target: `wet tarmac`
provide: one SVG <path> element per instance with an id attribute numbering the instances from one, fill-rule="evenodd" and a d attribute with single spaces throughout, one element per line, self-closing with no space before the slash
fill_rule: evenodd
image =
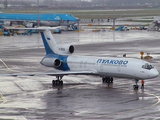
<path id="1" fill-rule="evenodd" d="M 51 82 L 56 77 L 50 76 L 40 75 L 42 76 L 30 76 L 8 77 L 0 77 L 0 119 L 12 120 L 52 120 L 56 119 L 61 120 L 83 120 L 87 119 L 91 120 L 95 119 L 110 120 L 140 120 L 138 119 L 147 120 L 156 120 L 160 119 L 160 86 L 160 77 L 154 78 L 156 79 L 145 80 L 145 90 L 133 90 L 133 81 L 128 79 L 114 78 L 114 84 L 102 84 L 101 78 L 97 76 L 82 76 L 78 75 L 64 76 L 63 80 L 65 85 L 62 87 L 52 87 Z M 157 32 L 140 31 L 136 30 L 116 32 L 107 30 L 102 32 L 93 32 L 89 29 L 85 29 L 84 31 L 76 32 L 64 32 L 61 34 L 53 34 L 58 43 L 69 44 L 75 45 L 75 51 L 74 55 L 103 56 L 107 56 L 122 57 L 123 54 L 127 54 L 127 57 L 140 58 L 140 50 L 150 54 L 154 59 L 149 60 L 158 70 L 160 73 L 160 34 Z M 45 54 L 45 51 L 39 34 L 35 34 L 31 36 L 12 36 L 8 37 L 0 36 L 0 73 L 25 72 L 40 72 L 50 70 L 39 63 Z"/>

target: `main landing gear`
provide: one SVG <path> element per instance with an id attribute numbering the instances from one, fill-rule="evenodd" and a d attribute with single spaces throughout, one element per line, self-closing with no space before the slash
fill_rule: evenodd
<path id="1" fill-rule="evenodd" d="M 53 86 L 58 86 L 56 85 L 61 86 L 63 85 L 63 81 L 62 80 L 63 76 L 56 76 L 57 80 L 53 80 L 52 83 Z"/>
<path id="2" fill-rule="evenodd" d="M 113 83 L 113 77 L 103 77 L 102 80 L 103 83 Z"/>
<path id="3" fill-rule="evenodd" d="M 138 90 L 139 86 L 138 85 L 138 81 L 140 80 L 136 79 L 133 81 L 135 81 L 135 85 L 133 85 L 134 90 Z"/>

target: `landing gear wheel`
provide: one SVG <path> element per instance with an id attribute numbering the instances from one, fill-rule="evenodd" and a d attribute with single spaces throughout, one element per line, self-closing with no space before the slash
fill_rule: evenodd
<path id="1" fill-rule="evenodd" d="M 102 82 L 105 83 L 105 78 L 102 78 Z"/>
<path id="2" fill-rule="evenodd" d="M 138 90 L 139 86 L 137 85 L 133 85 L 134 90 Z"/>
<path id="3" fill-rule="evenodd" d="M 113 83 L 113 77 L 103 77 L 102 80 L 103 83 Z"/>
<path id="4" fill-rule="evenodd" d="M 53 86 L 58 86 L 56 85 L 61 86 L 63 85 L 62 77 L 64 76 L 56 76 L 57 80 L 53 80 L 52 83 Z"/>
<path id="5" fill-rule="evenodd" d="M 113 83 L 113 77 L 111 77 L 110 82 Z"/>
<path id="6" fill-rule="evenodd" d="M 63 85 L 63 81 L 60 81 L 60 85 Z"/>
<path id="7" fill-rule="evenodd" d="M 60 85 L 60 81 L 58 80 L 56 80 L 56 85 Z"/>
<path id="8" fill-rule="evenodd" d="M 55 80 L 52 80 L 52 84 L 54 87 L 55 83 Z"/>
<path id="9" fill-rule="evenodd" d="M 133 88 L 134 90 L 138 90 L 139 89 L 138 82 L 140 80 L 136 79 L 133 81 L 135 81 L 135 85 L 133 85 Z"/>
<path id="10" fill-rule="evenodd" d="M 63 81 L 61 80 L 53 80 L 52 82 L 52 86 L 58 86 L 56 85 L 61 86 L 63 85 Z"/>
<path id="11" fill-rule="evenodd" d="M 103 83 L 107 83 L 107 77 L 103 77 L 102 80 Z"/>

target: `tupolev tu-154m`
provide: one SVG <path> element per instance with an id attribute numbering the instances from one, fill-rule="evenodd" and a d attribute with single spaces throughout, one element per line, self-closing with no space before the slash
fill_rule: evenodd
<path id="1" fill-rule="evenodd" d="M 63 76 L 68 75 L 93 75 L 102 77 L 102 81 L 108 83 L 113 82 L 113 77 L 121 78 L 134 79 L 135 81 L 135 85 L 133 85 L 134 89 L 138 89 L 138 81 L 144 79 L 151 79 L 156 77 L 160 74 L 159 73 L 156 68 L 153 67 L 149 62 L 139 59 L 127 58 L 107 57 L 103 57 L 83 56 L 75 56 L 71 54 L 74 53 L 74 46 L 72 45 L 58 45 L 56 41 L 51 33 L 51 30 L 56 29 L 59 27 L 51 28 L 42 27 L 40 28 L 31 28 L 34 29 L 38 30 L 41 32 L 41 36 L 43 41 L 46 53 L 45 57 L 42 59 L 40 63 L 44 66 L 54 68 L 60 71 L 56 72 L 47 72 L 27 73 L 21 73 L 5 74 L 1 74 L 0 76 L 13 76 L 26 75 L 30 76 L 39 75 L 47 75 L 56 76 L 57 80 L 52 80 L 52 85 L 63 85 L 63 81 L 62 80 Z M 20 28 L 23 29 L 25 28 Z"/>

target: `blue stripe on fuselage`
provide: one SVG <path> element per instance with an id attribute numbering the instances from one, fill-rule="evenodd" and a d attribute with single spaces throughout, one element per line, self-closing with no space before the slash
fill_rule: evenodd
<path id="1" fill-rule="evenodd" d="M 61 60 L 62 62 L 62 63 L 59 67 L 55 68 L 59 70 L 69 71 L 70 69 L 67 63 L 67 61 L 68 55 L 63 55 L 55 54 L 49 46 L 47 42 L 43 32 L 41 32 L 42 39 L 45 47 L 46 52 L 46 56 L 43 58 L 56 58 Z"/>

